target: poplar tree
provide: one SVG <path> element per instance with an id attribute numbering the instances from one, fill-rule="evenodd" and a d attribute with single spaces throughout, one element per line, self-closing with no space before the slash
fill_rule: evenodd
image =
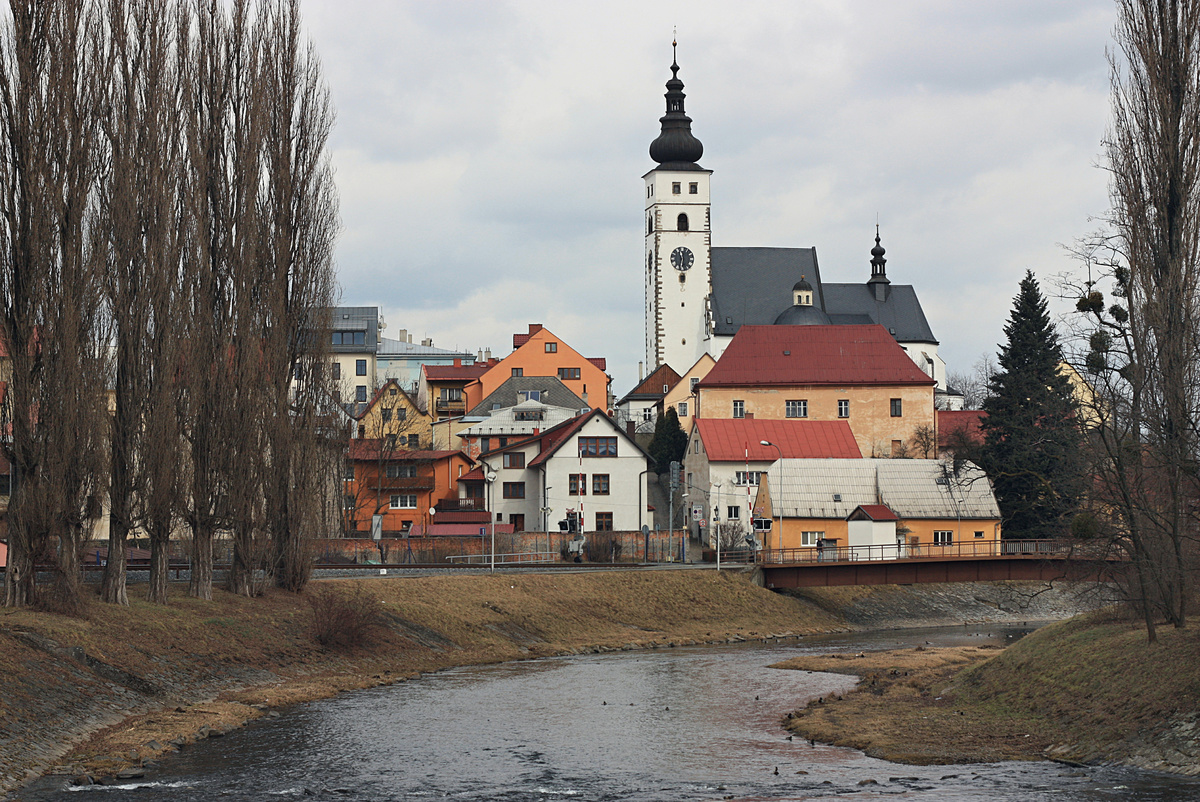
<path id="1" fill-rule="evenodd" d="M 1062 368 L 1063 358 L 1056 330 L 1049 316 L 1046 301 L 1031 270 L 1026 272 L 1004 331 L 1009 341 L 1000 348 L 999 369 L 989 381 L 989 396 L 983 407 L 987 414 L 981 424 L 985 439 L 980 459 L 992 482 L 1001 512 L 1006 538 L 1043 539 L 1066 536 L 1071 518 L 1079 506 L 1085 488 L 1081 432 L 1072 387 Z"/>

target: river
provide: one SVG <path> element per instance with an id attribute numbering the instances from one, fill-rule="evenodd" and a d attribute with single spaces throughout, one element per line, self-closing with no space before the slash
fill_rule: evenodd
<path id="1" fill-rule="evenodd" d="M 766 666 L 793 656 L 839 648 L 868 649 L 1012 642 L 1027 629 L 987 627 L 899 631 L 806 638 L 798 642 L 626 652 L 457 669 L 296 707 L 218 739 L 201 741 L 146 772 L 146 777 L 109 786 L 55 790 L 43 785 L 22 799 L 175 802 L 308 799 L 385 801 L 441 799 L 514 802 L 568 800 L 783 800 L 860 799 L 1032 801 L 1045 800 L 1168 800 L 1200 798 L 1200 783 L 1123 769 L 1070 767 L 1046 762 L 913 767 L 870 758 L 858 751 L 788 740 L 779 719 L 808 699 L 849 690 L 854 681 L 846 676 L 770 669 Z"/>

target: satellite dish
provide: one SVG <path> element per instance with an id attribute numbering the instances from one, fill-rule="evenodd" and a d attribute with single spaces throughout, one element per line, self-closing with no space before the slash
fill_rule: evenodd
<path id="1" fill-rule="evenodd" d="M 495 481 L 497 477 L 497 473 L 489 468 L 485 468 L 484 477 L 486 482 L 491 483 Z"/>

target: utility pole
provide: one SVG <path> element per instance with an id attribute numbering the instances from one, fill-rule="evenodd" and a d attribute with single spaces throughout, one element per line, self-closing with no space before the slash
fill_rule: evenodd
<path id="1" fill-rule="evenodd" d="M 669 506 L 668 555 L 673 557 L 673 541 L 674 497 L 679 485 L 679 461 L 672 461 L 669 465 Z"/>

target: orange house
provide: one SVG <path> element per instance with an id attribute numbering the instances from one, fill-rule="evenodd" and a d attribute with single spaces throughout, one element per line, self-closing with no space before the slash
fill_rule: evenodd
<path id="1" fill-rule="evenodd" d="M 386 536 L 407 533 L 418 523 L 426 529 L 431 521 L 430 511 L 443 499 L 456 499 L 458 495 L 458 479 L 472 470 L 475 461 L 460 451 L 432 451 L 386 450 L 381 438 L 351 439 L 343 479 L 345 529 L 350 536 L 372 537 L 375 516 L 379 516 L 379 535 Z"/>
<path id="2" fill-rule="evenodd" d="M 479 378 L 478 389 L 469 388 L 469 397 L 477 403 L 489 395 L 508 379 L 519 376 L 556 376 L 573 392 L 592 408 L 606 410 L 610 407 L 610 378 L 606 373 L 606 359 L 597 357 L 585 357 L 540 324 L 529 324 L 529 333 L 513 335 L 514 351 L 489 369 Z"/>

